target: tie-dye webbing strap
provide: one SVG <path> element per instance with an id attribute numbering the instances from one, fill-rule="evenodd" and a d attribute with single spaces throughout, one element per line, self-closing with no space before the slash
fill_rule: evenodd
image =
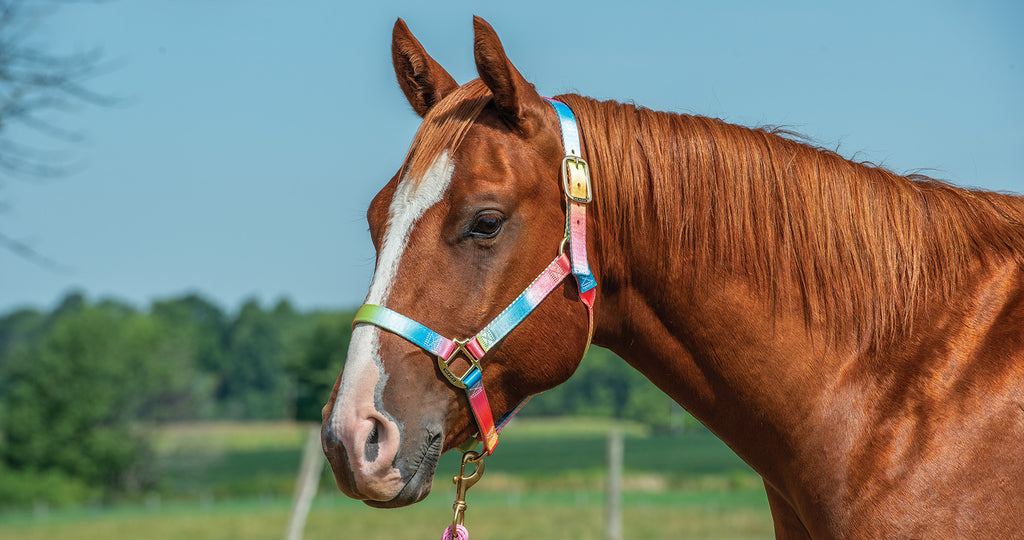
<path id="1" fill-rule="evenodd" d="M 373 304 L 363 304 L 357 312 L 353 324 L 364 323 L 370 323 L 396 334 L 431 353 L 435 356 L 447 359 L 458 347 L 456 343 L 411 319 L 385 307 Z"/>
<path id="2" fill-rule="evenodd" d="M 571 266 L 567 257 L 563 254 L 558 257 L 504 310 L 473 338 L 466 343 L 466 347 L 479 358 L 483 357 L 486 353 L 529 315 L 546 296 L 569 275 Z"/>
<path id="3" fill-rule="evenodd" d="M 558 116 L 565 154 L 562 163 L 561 172 L 567 204 L 567 213 L 566 234 L 568 239 L 573 269 L 581 295 L 590 291 L 597 285 L 590 268 L 587 257 L 586 232 L 586 206 L 593 198 L 593 189 L 590 177 L 589 165 L 582 156 L 582 147 L 575 117 L 571 109 L 565 104 L 553 99 L 545 98 L 551 104 Z"/>
<path id="4" fill-rule="evenodd" d="M 491 454 L 496 445 L 498 432 L 511 416 L 506 416 L 496 427 L 482 383 L 482 371 L 478 361 L 530 314 L 571 272 L 571 265 L 566 255 L 562 254 L 551 263 L 518 297 L 475 336 L 464 342 L 452 340 L 407 317 L 385 307 L 373 304 L 364 304 L 357 312 L 353 324 L 366 323 L 378 326 L 402 337 L 436 356 L 442 373 L 455 386 L 465 388 L 484 443 L 486 453 Z M 450 365 L 461 349 L 466 355 L 472 366 L 460 377 L 451 372 Z"/>

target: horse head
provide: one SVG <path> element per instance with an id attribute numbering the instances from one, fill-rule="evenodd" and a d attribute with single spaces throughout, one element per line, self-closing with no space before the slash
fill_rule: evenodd
<path id="1" fill-rule="evenodd" d="M 482 19 L 474 18 L 475 58 L 480 78 L 461 86 L 427 53 L 400 18 L 394 26 L 392 52 L 397 79 L 412 108 L 424 119 L 402 167 L 372 201 L 366 216 L 376 252 L 376 265 L 366 302 L 450 338 L 469 338 L 505 311 L 558 254 L 566 236 L 566 200 L 561 177 L 564 155 L 558 115 L 509 61 L 494 30 Z M 429 493 L 439 454 L 470 440 L 478 430 L 466 392 L 456 387 L 434 355 L 404 336 L 357 319 L 344 369 L 323 412 L 322 443 L 340 490 L 375 507 L 399 507 L 417 502 Z M 573 280 L 561 281 L 533 312 L 474 364 L 466 355 L 452 354 L 450 371 L 457 376 L 477 365 L 495 418 L 511 412 L 523 399 L 561 383 L 573 373 L 589 342 L 588 311 Z"/>

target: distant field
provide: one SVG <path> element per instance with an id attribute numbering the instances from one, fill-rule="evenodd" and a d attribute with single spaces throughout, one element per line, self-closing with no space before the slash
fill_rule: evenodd
<path id="1" fill-rule="evenodd" d="M 606 434 L 613 425 L 625 434 L 624 467 L 628 482 L 638 489 L 642 483 L 649 489 L 692 487 L 743 487 L 760 486 L 760 479 L 717 438 L 703 431 L 669 436 L 650 436 L 641 426 L 633 424 L 614 424 L 605 419 L 527 419 L 518 421 L 503 432 L 498 451 L 487 460 L 487 477 L 475 489 L 537 488 L 600 489 L 604 478 Z M 161 493 L 173 497 L 209 497 L 279 495 L 291 493 L 307 427 L 290 423 L 252 423 L 179 424 L 164 428 L 158 438 L 160 466 L 165 473 Z M 449 452 L 441 457 L 435 479 L 446 484 L 458 468 L 458 452 Z M 325 471 L 322 485 L 324 490 L 336 490 L 331 475 Z"/>
<path id="2" fill-rule="evenodd" d="M 159 539 L 281 538 L 286 522 L 302 445 L 310 427 L 291 423 L 196 423 L 162 427 L 157 436 L 158 463 L 165 476 L 159 491 L 139 503 L 94 509 L 39 509 L 0 513 L 0 539 L 84 539 L 136 538 Z M 530 538 L 543 539 L 600 538 L 602 534 L 605 437 L 612 424 L 607 421 L 572 418 L 551 420 L 521 419 L 504 431 L 498 453 L 488 458 L 485 476 L 470 492 L 467 520 L 474 539 Z M 772 524 L 760 479 L 720 441 L 705 432 L 652 437 L 639 425 L 615 424 L 625 435 L 624 524 L 627 538 L 771 538 Z M 305 532 L 308 539 L 369 538 L 407 539 L 437 538 L 450 516 L 453 491 L 450 479 L 459 466 L 457 452 L 442 456 L 431 496 L 410 508 L 379 511 L 341 496 L 327 470 Z"/>

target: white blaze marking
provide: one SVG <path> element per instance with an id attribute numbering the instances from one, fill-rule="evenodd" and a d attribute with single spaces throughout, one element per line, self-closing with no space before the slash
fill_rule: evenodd
<path id="1" fill-rule="evenodd" d="M 389 209 L 389 219 L 379 260 L 366 302 L 381 305 L 386 301 L 398 270 L 400 261 L 414 225 L 427 210 L 439 202 L 448 188 L 454 172 L 454 166 L 448 158 L 448 154 L 445 150 L 429 168 L 417 189 L 407 175 L 399 184 Z"/>
<path id="2" fill-rule="evenodd" d="M 430 167 L 417 187 L 407 176 L 401 180 L 390 205 L 386 230 L 366 302 L 379 305 L 385 305 L 398 271 L 403 254 L 414 226 L 426 211 L 440 201 L 450 184 L 454 171 L 454 166 L 445 150 Z M 379 352 L 379 341 L 380 329 L 375 325 L 363 324 L 354 329 L 338 395 L 332 414 L 332 428 L 343 433 L 345 423 L 371 417 L 379 417 L 383 411 L 375 411 L 375 394 L 378 384 L 385 378 Z"/>

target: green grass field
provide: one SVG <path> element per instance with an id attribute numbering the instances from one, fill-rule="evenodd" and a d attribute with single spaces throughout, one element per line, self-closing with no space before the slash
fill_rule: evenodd
<path id="1" fill-rule="evenodd" d="M 0 518 L 0 539 L 36 540 L 67 539 L 95 540 L 124 539 L 277 539 L 282 537 L 287 523 L 290 500 L 281 498 L 236 500 L 204 505 L 193 503 L 168 504 L 157 508 L 143 505 L 101 510 L 64 510 L 41 517 L 28 513 Z M 772 526 L 763 492 L 744 490 L 705 494 L 690 492 L 653 494 L 627 493 L 624 502 L 623 519 L 626 538 L 772 538 Z M 603 537 L 603 495 L 595 492 L 554 492 L 505 494 L 494 492 L 470 495 L 466 523 L 474 539 L 590 539 Z M 338 496 L 320 496 L 310 515 L 305 530 L 307 539 L 371 538 L 408 539 L 438 538 L 451 517 L 450 502 L 434 495 L 412 507 L 393 510 L 377 510 Z"/>
<path id="2" fill-rule="evenodd" d="M 102 508 L 30 509 L 0 513 L 0 539 L 35 539 L 186 538 L 190 540 L 241 538 L 281 538 L 285 529 L 302 443 L 309 427 L 286 423 L 261 424 L 188 424 L 162 428 L 157 440 L 159 464 L 165 474 L 159 492 L 137 503 Z M 485 477 L 469 492 L 466 522 L 474 538 L 602 538 L 603 534 L 604 444 L 609 422 L 567 419 L 563 420 L 520 420 L 504 432 L 498 452 L 488 459 Z M 618 425 L 625 435 L 623 518 L 626 538 L 772 538 L 772 522 L 759 478 L 715 437 L 703 432 L 661 437 L 647 435 L 639 425 Z M 454 490 L 449 479 L 457 470 L 457 452 L 442 457 L 431 496 L 410 508 L 380 511 L 341 496 L 326 470 L 306 530 L 306 538 L 438 538 L 450 516 Z"/>

